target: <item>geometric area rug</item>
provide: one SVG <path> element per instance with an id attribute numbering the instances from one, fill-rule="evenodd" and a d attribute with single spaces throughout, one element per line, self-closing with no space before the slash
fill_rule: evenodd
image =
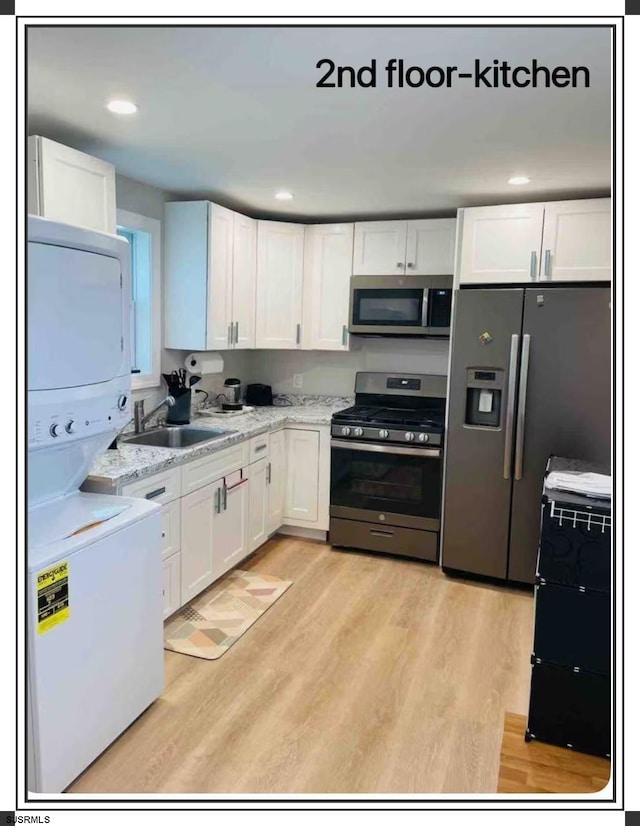
<path id="1" fill-rule="evenodd" d="M 276 577 L 235 569 L 174 615 L 165 625 L 164 644 L 165 649 L 201 658 L 213 660 L 222 656 L 266 611 L 293 583 Z"/>

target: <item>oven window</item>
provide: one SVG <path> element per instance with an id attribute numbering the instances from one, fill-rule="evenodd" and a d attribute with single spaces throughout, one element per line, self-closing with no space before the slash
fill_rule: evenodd
<path id="1" fill-rule="evenodd" d="M 359 325 L 420 326 L 422 322 L 423 297 L 424 291 L 420 289 L 367 289 L 354 289 L 353 315 L 352 324 Z"/>
<path id="2" fill-rule="evenodd" d="M 441 458 L 389 454 L 376 452 L 369 453 L 350 449 L 331 448 L 331 504 L 340 506 L 438 519 L 440 512 Z"/>
<path id="3" fill-rule="evenodd" d="M 452 289 L 431 289 L 429 292 L 429 321 L 428 326 L 432 328 L 449 328 L 450 324 L 452 297 Z"/>

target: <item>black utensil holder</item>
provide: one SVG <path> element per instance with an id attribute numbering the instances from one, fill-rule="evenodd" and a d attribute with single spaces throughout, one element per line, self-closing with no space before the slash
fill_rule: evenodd
<path id="1" fill-rule="evenodd" d="M 191 409 L 191 389 L 187 389 L 179 396 L 174 396 L 175 400 L 175 404 L 168 409 L 166 421 L 167 425 L 182 425 L 190 423 Z"/>

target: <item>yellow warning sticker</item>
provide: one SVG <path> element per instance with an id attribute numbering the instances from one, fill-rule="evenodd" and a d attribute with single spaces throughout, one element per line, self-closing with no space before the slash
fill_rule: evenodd
<path id="1" fill-rule="evenodd" d="M 40 572 L 37 576 L 37 594 L 38 634 L 42 634 L 68 619 L 70 615 L 69 600 L 69 566 L 68 562 L 61 562 L 55 566 Z"/>

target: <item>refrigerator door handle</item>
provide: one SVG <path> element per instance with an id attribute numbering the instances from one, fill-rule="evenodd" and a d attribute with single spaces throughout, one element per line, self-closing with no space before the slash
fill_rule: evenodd
<path id="1" fill-rule="evenodd" d="M 516 379 L 519 336 L 514 333 L 511 337 L 510 357 L 507 394 L 508 392 L 505 428 L 504 457 L 503 462 L 503 478 L 507 480 L 511 478 L 511 468 L 514 422 Z"/>
<path id="2" fill-rule="evenodd" d="M 514 479 L 518 481 L 522 478 L 523 472 L 524 432 L 525 425 L 526 403 L 530 346 L 531 335 L 525 334 L 523 338 L 522 355 L 520 375 L 518 406 L 516 428 L 515 467 Z"/>

